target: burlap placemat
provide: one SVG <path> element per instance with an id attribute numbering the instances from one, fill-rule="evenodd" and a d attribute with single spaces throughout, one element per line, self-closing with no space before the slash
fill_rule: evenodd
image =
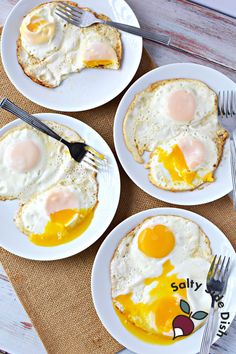
<path id="1" fill-rule="evenodd" d="M 169 204 L 162 202 L 151 197 L 137 187 L 120 168 L 122 189 L 120 202 L 117 213 L 110 227 L 100 240 L 88 249 L 77 255 L 67 259 L 50 262 L 38 262 L 26 260 L 13 255 L 2 249 L 0 251 L 0 259 L 22 303 L 29 315 L 41 338 L 49 354 L 113 354 L 122 348 L 104 329 L 95 312 L 92 301 L 90 287 L 90 278 L 93 261 L 100 244 L 112 228 L 130 215 L 149 208 L 170 206 Z M 232 211 L 231 199 L 227 196 L 217 201 L 206 205 L 186 208 L 204 216 L 217 225 L 228 237 L 235 247 L 236 245 L 236 236 L 235 232 L 236 214 Z M 70 113 L 68 114 L 85 122 L 96 130 L 107 141 L 114 153 L 113 134 L 112 130 L 115 112 L 122 95 L 121 95 L 109 103 L 97 109 L 79 113 Z M 6 96 L 28 111 L 33 113 L 49 111 L 25 99 L 13 86 L 7 78 L 1 65 L 0 71 L 1 83 L 1 95 Z M 135 79 L 152 69 L 154 66 L 148 54 L 144 51 L 141 63 Z M 13 117 L 7 113 L 0 111 L 0 118 L 1 126 L 11 121 Z"/>

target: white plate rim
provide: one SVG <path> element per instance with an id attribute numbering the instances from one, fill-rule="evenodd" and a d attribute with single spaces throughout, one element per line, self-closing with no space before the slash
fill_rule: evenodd
<path id="1" fill-rule="evenodd" d="M 118 244 L 125 234 L 122 231 L 119 235 L 119 228 L 124 227 L 127 233 L 128 232 L 144 219 L 151 216 L 158 215 L 175 215 L 185 217 L 197 223 L 204 231 L 206 226 L 210 228 L 223 238 L 229 254 L 233 256 L 233 268 L 234 274 L 230 275 L 231 280 L 236 273 L 236 254 L 232 245 L 226 236 L 216 225 L 206 218 L 194 212 L 183 209 L 171 207 L 161 207 L 159 208 L 154 208 L 142 211 L 132 215 L 123 221 L 114 228 L 102 243 L 96 255 L 92 269 L 91 280 L 91 286 L 93 303 L 98 316 L 103 325 L 113 338 L 126 348 L 131 351 L 138 354 L 143 354 L 145 343 L 131 334 L 124 328 L 114 310 L 111 301 L 111 295 L 106 295 L 105 301 L 109 301 L 111 305 L 109 309 L 112 311 L 112 322 L 107 324 L 102 306 L 99 302 L 99 298 L 103 299 L 105 294 L 101 292 L 101 288 L 97 283 L 102 284 L 104 279 L 101 279 L 101 273 L 107 281 L 109 277 L 109 288 L 111 292 L 109 270 L 107 266 L 104 270 L 104 265 L 100 266 L 99 264 L 101 259 L 109 259 L 109 266 L 113 254 Z M 169 348 L 164 354 L 174 354 L 178 348 L 172 348 L 174 346 L 152 345 L 152 349 L 145 349 L 145 354 L 163 354 L 163 348 Z M 230 295 L 230 317 L 231 315 L 230 324 L 227 328 L 231 325 L 236 314 L 236 302 L 232 303 L 233 293 L 236 293 L 236 287 L 235 284 Z M 205 325 L 204 325 L 189 337 L 177 343 L 181 343 L 188 340 L 193 342 L 194 334 L 203 332 Z M 119 330 L 114 328 L 114 320 L 119 324 Z M 190 352 L 186 352 L 183 354 L 196 354 L 195 350 Z M 133 339 L 132 345 L 127 338 L 131 336 Z M 220 338 L 216 336 L 215 337 L 212 344 Z M 109 254 L 104 255 L 109 246 Z M 207 235 L 210 240 L 215 237 Z M 143 346 L 140 350 L 139 347 L 142 342 Z M 198 342 L 199 347 L 198 352 L 200 349 L 200 342 Z M 189 342 L 188 344 L 188 351 L 189 349 Z"/>
<path id="2" fill-rule="evenodd" d="M 117 90 L 109 90 L 114 93 L 95 104 L 87 104 L 86 106 L 74 105 L 73 107 L 64 105 L 61 108 L 60 103 L 56 105 L 45 104 L 42 99 L 32 99 L 31 95 L 21 88 L 17 80 L 11 75 L 7 60 L 5 60 L 5 47 L 8 47 L 7 42 L 5 45 L 5 37 L 8 30 L 10 20 L 12 16 L 14 16 L 17 11 L 26 0 L 19 0 L 12 9 L 6 19 L 3 29 L 2 33 L 1 48 L 1 54 L 2 62 L 3 66 L 8 78 L 17 90 L 28 99 L 33 102 L 48 109 L 63 111 L 68 112 L 77 112 L 84 111 L 99 107 L 109 102 L 120 94 L 129 84 L 132 80 L 136 73 L 139 67 L 141 61 L 143 49 L 143 41 L 142 37 L 138 37 L 139 39 L 139 52 L 137 56 L 137 64 L 134 68 L 128 80 Z M 136 27 L 140 28 L 139 22 L 134 12 L 128 3 L 124 0 L 119 0 L 132 12 Z M 47 0 L 50 1 L 55 1 L 53 0 Z M 76 2 L 79 0 L 75 0 Z M 123 49 L 124 52 L 124 46 Z"/>
<path id="3" fill-rule="evenodd" d="M 54 121 L 60 123 L 60 119 L 69 120 L 66 124 L 66 122 L 61 123 L 67 125 L 70 129 L 70 123 L 71 121 L 78 124 L 78 131 L 80 126 L 98 136 L 102 140 L 104 145 L 109 153 L 110 158 L 112 158 L 112 162 L 114 170 L 116 177 L 116 189 L 115 198 L 116 200 L 113 206 L 112 216 L 110 218 L 103 222 L 101 229 L 98 234 L 94 237 L 92 242 L 89 243 L 83 247 L 79 247 L 80 250 L 71 248 L 71 250 L 66 252 L 63 255 L 63 250 L 58 256 L 56 250 L 58 246 L 49 248 L 55 249 L 55 255 L 47 257 L 48 258 L 38 256 L 36 257 L 28 257 L 23 254 L 25 253 L 16 252 L 12 249 L 2 245 L 0 236 L 0 246 L 11 253 L 26 259 L 37 261 L 50 261 L 62 259 L 75 255 L 83 251 L 88 248 L 98 240 L 104 233 L 107 229 L 111 223 L 117 211 L 120 199 L 121 186 L 120 175 L 117 163 L 113 153 L 106 141 L 102 138 L 100 134 L 98 133 L 91 127 L 82 121 L 64 114 L 44 113 L 38 113 L 32 114 L 39 118 Z M 2 127 L 0 130 L 0 136 L 6 132 L 9 129 L 23 122 L 19 119 L 15 119 Z M 69 244 L 75 240 L 73 240 L 65 244 Z M 22 237 L 28 237 L 26 236 L 22 234 Z M 5 202 L 0 201 L 1 204 Z"/>
<path id="4" fill-rule="evenodd" d="M 178 77 L 175 73 L 176 70 L 185 68 L 186 71 L 190 71 L 199 69 L 202 70 L 206 70 L 222 77 L 223 77 L 236 86 L 234 82 L 222 73 L 210 67 L 194 63 L 189 62 L 185 63 L 176 63 L 164 65 L 153 69 L 142 76 L 131 85 L 122 98 L 117 108 L 114 121 L 113 134 L 115 149 L 119 160 L 123 168 L 132 181 L 140 188 L 148 194 L 155 198 L 171 204 L 188 206 L 189 205 L 199 205 L 211 202 L 221 198 L 232 191 L 232 181 L 228 181 L 227 184 L 223 184 L 223 188 L 217 188 L 217 195 L 208 196 L 206 192 L 203 199 L 195 201 L 194 195 L 197 190 L 182 192 L 171 192 L 159 189 L 157 186 L 154 193 L 149 190 L 154 188 L 150 181 L 149 183 L 139 182 L 138 180 L 130 170 L 130 168 L 126 162 L 124 157 L 122 157 L 120 137 L 121 135 L 124 143 L 123 134 L 120 134 L 124 117 L 122 113 L 126 106 L 126 111 L 135 94 L 144 89 L 144 88 L 136 90 L 136 87 L 147 79 L 149 83 L 144 85 L 145 88 L 151 83 L 158 80 L 158 74 L 165 70 L 169 70 L 169 72 L 173 73 L 173 78 Z M 180 195 L 184 196 L 185 193 L 189 194 L 190 192 L 193 197 L 191 203 L 183 198 L 176 200 L 176 196 Z M 131 155 L 126 146 L 126 155 Z M 227 149 L 229 150 L 228 142 L 226 142 Z M 203 188 L 207 191 L 207 185 Z M 159 196 L 160 193 L 165 195 Z M 188 74 L 184 77 L 188 78 Z M 229 156 L 226 157 L 229 161 Z M 223 161 L 224 156 L 222 158 Z"/>

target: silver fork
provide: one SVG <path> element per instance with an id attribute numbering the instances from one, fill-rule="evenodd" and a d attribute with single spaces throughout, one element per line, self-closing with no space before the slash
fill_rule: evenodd
<path id="1" fill-rule="evenodd" d="M 0 103 L 0 107 L 5 110 L 11 113 L 36 129 L 44 133 L 66 145 L 68 148 L 72 157 L 78 162 L 81 162 L 86 168 L 91 170 L 95 172 L 102 171 L 107 172 L 108 164 L 106 159 L 103 155 L 99 153 L 94 149 L 86 144 L 81 142 L 69 142 L 61 137 L 54 131 L 40 120 L 34 116 L 28 113 L 21 108 L 17 106 L 8 99 L 7 98 L 3 98 Z"/>
<path id="2" fill-rule="evenodd" d="M 132 26 L 124 24 L 106 20 L 102 20 L 96 17 L 89 11 L 85 11 L 79 7 L 73 6 L 65 2 L 59 2 L 55 13 L 60 17 L 69 23 L 74 25 L 78 27 L 87 27 L 93 25 L 91 24 L 99 23 L 111 26 L 123 31 L 136 35 L 140 36 L 146 39 L 163 44 L 170 45 L 171 37 L 167 35 L 158 34 L 154 33 Z"/>
<path id="3" fill-rule="evenodd" d="M 229 132 L 230 136 L 230 144 L 231 166 L 231 170 L 233 189 L 233 206 L 236 211 L 236 147 L 234 137 L 234 133 L 236 139 L 236 91 L 220 91 L 218 97 L 218 114 L 221 119 L 221 125 Z"/>
<path id="4" fill-rule="evenodd" d="M 202 340 L 199 354 L 209 354 L 210 347 L 212 343 L 213 337 L 214 312 L 214 308 L 216 300 L 216 296 L 222 296 L 225 292 L 228 279 L 229 275 L 230 259 L 229 257 L 226 263 L 226 257 L 223 258 L 223 261 L 221 261 L 221 255 L 217 261 L 217 256 L 215 256 L 211 264 L 207 277 L 207 290 L 211 296 L 212 299 L 211 304 L 211 308 L 208 317 L 208 321 L 205 328 Z"/>

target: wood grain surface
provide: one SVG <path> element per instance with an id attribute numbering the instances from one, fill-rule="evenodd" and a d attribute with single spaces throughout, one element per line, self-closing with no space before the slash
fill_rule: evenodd
<path id="1" fill-rule="evenodd" d="M 236 19 L 213 10 L 204 7 L 186 0 L 146 0 L 145 2 L 141 0 L 126 0 L 133 9 L 139 20 L 142 28 L 148 29 L 160 33 L 169 33 L 172 37 L 172 42 L 169 48 L 149 42 L 145 41 L 145 46 L 158 66 L 178 62 L 193 62 L 209 66 L 220 71 L 235 81 L 236 81 L 236 57 L 235 53 L 236 39 Z M 34 328 L 33 328 L 27 315 L 19 301 L 2 267 L 0 267 L 0 353 L 10 352 L 12 354 L 46 354 L 45 350 Z M 236 321 L 235 319 L 228 332 L 228 335 L 218 341 L 211 349 L 211 354 L 236 354 Z M 0 14 L 0 25 L 4 24 L 5 19 L 17 0 L 0 0 L 1 9 Z M 214 3 L 217 8 L 216 2 L 221 0 L 216 0 Z M 131 353 L 125 350 L 123 353 Z M 220 6 L 222 9 L 222 0 Z"/>

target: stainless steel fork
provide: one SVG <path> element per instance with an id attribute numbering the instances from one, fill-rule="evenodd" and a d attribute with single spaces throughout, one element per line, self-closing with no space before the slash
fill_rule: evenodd
<path id="1" fill-rule="evenodd" d="M 74 25 L 78 27 L 88 27 L 96 23 L 100 23 L 114 27 L 118 29 L 132 34 L 137 35 L 149 40 L 163 44 L 168 45 L 170 44 L 171 38 L 169 35 L 165 35 L 153 33 L 136 27 L 124 24 L 106 20 L 102 20 L 94 16 L 93 13 L 84 10 L 76 6 L 73 6 L 65 2 L 59 2 L 55 13 L 60 17 L 69 23 Z"/>
<path id="2" fill-rule="evenodd" d="M 236 136 L 236 91 L 220 91 L 218 97 L 218 114 L 221 119 L 221 125 L 229 132 L 230 136 L 230 145 L 231 165 L 231 169 L 233 189 L 233 202 L 234 210 L 236 210 L 236 146 L 235 142 Z"/>
<path id="3" fill-rule="evenodd" d="M 0 108 L 1 108 L 11 113 L 36 129 L 42 132 L 59 141 L 67 146 L 70 152 L 72 158 L 74 158 L 77 162 L 81 162 L 86 168 L 91 170 L 95 172 L 102 171 L 106 174 L 108 169 L 108 164 L 107 160 L 103 155 L 99 153 L 94 149 L 86 144 L 81 142 L 69 142 L 61 137 L 54 131 L 40 120 L 34 116 L 28 113 L 21 108 L 17 106 L 7 98 L 3 98 L 0 102 Z"/>
<path id="4" fill-rule="evenodd" d="M 208 273 L 207 280 L 207 290 L 211 296 L 212 299 L 211 304 L 211 308 L 208 317 L 208 321 L 205 328 L 202 340 L 199 354 L 209 354 L 210 347 L 212 343 L 213 339 L 214 319 L 216 296 L 220 296 L 224 294 L 226 287 L 229 275 L 230 262 L 230 258 L 223 257 L 223 261 L 221 255 L 217 260 L 217 256 L 215 256 L 212 262 Z"/>

